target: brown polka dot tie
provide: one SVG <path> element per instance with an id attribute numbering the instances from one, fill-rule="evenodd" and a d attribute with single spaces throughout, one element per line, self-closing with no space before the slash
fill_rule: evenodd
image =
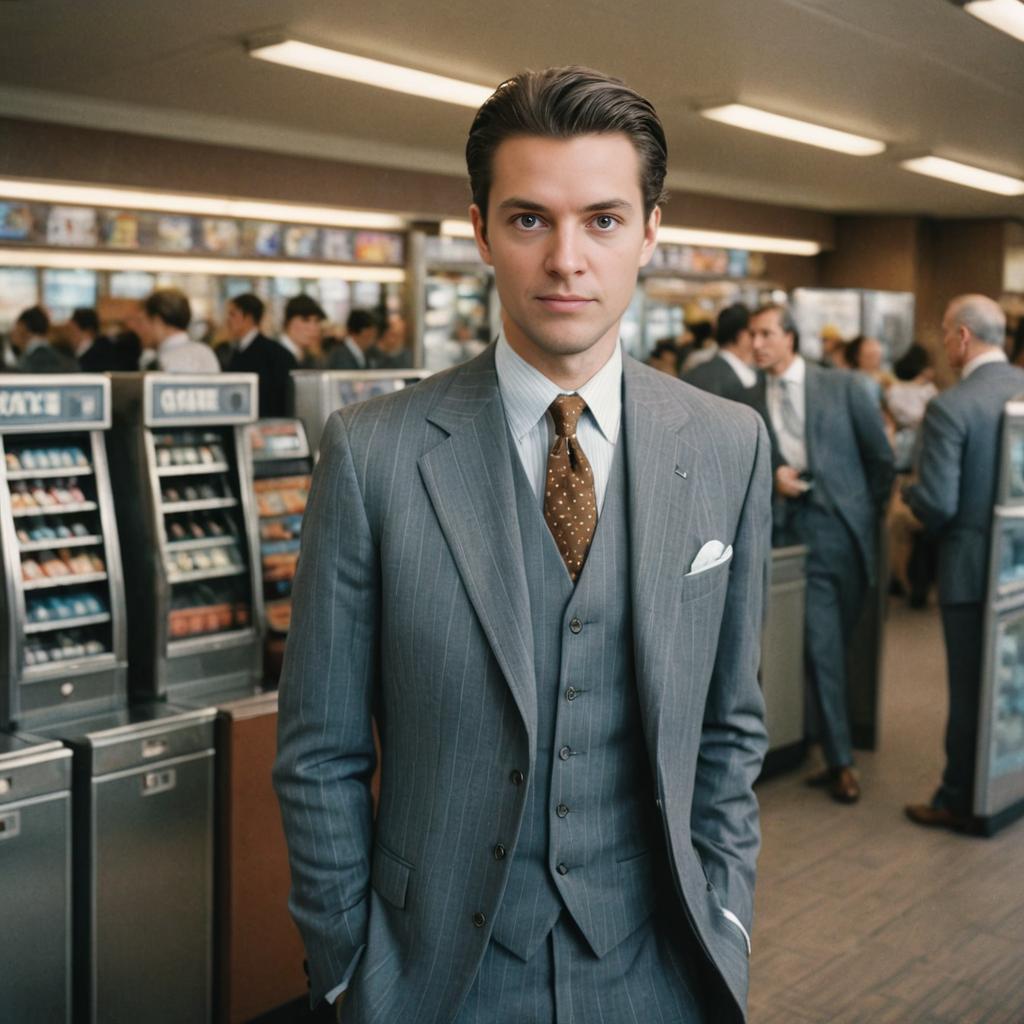
<path id="1" fill-rule="evenodd" d="M 559 395 L 549 407 L 557 436 L 549 453 L 545 483 L 544 516 L 573 581 L 577 580 L 582 570 L 596 528 L 597 518 L 596 493 L 592 469 L 576 437 L 578 420 L 586 407 L 585 401 L 577 395 Z"/>

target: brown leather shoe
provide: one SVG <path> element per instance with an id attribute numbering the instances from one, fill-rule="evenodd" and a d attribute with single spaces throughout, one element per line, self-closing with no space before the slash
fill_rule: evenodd
<path id="1" fill-rule="evenodd" d="M 946 828 L 956 832 L 977 835 L 982 833 L 977 819 L 970 815 L 959 815 L 946 808 L 932 806 L 928 804 L 915 804 L 905 806 L 906 817 L 913 823 L 927 827 Z"/>
<path id="2" fill-rule="evenodd" d="M 836 768 L 828 768 L 821 772 L 811 776 L 806 780 L 806 784 L 813 787 L 826 788 L 830 796 L 838 802 L 849 804 L 857 803 L 861 794 L 859 783 L 851 767 L 844 766 Z"/>

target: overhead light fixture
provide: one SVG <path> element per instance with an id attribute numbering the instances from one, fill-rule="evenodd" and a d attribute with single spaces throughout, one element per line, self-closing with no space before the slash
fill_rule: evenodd
<path id="1" fill-rule="evenodd" d="M 466 220 L 452 219 L 444 219 L 440 225 L 440 234 L 447 237 L 469 239 L 475 239 L 475 233 L 471 222 Z"/>
<path id="2" fill-rule="evenodd" d="M 951 160 L 934 156 L 925 156 L 903 161 L 899 165 L 910 171 L 964 186 L 1004 196 L 1013 196 L 1024 195 L 1024 180 L 992 172 Z"/>
<path id="3" fill-rule="evenodd" d="M 973 16 L 1024 43 L 1024 5 L 1018 0 L 969 0 L 964 6 L 965 10 Z"/>
<path id="4" fill-rule="evenodd" d="M 73 269 L 107 271 L 139 271 L 155 273 L 211 274 L 221 276 L 285 277 L 402 283 L 406 276 L 403 268 L 347 266 L 307 262 L 210 258 L 33 249 L 0 249 L 0 267 L 22 266 L 49 269 Z"/>
<path id="5" fill-rule="evenodd" d="M 406 222 L 400 215 L 268 201 L 234 199 L 226 197 L 139 190 L 128 188 L 56 183 L 47 181 L 0 178 L 0 197 L 58 204 L 74 204 L 220 217 L 231 217 L 313 225 L 386 230 L 405 230 Z"/>
<path id="6" fill-rule="evenodd" d="M 818 254 L 822 247 L 817 241 L 804 239 L 777 237 L 668 226 L 660 226 L 658 233 L 658 240 L 669 243 L 691 245 L 805 256 L 813 256 Z"/>
<path id="7" fill-rule="evenodd" d="M 702 116 L 729 125 L 854 156 L 870 156 L 883 152 L 886 147 L 884 142 L 771 113 L 741 104 L 734 103 L 700 110 Z"/>
<path id="8" fill-rule="evenodd" d="M 395 91 L 477 109 L 493 92 L 492 88 L 355 55 L 291 39 L 251 44 L 248 50 L 250 56 L 269 62 Z"/>

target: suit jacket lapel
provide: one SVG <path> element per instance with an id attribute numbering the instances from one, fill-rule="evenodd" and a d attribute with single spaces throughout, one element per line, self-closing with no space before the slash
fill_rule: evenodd
<path id="1" fill-rule="evenodd" d="M 427 418 L 450 435 L 419 459 L 419 468 L 428 494 L 477 617 L 510 688 L 528 732 L 531 761 L 535 753 L 536 707 L 533 646 L 527 585 L 519 529 L 507 425 L 498 387 L 492 346 L 479 357 L 454 373 L 452 382 Z"/>
<path id="2" fill-rule="evenodd" d="M 678 601 L 681 579 L 703 542 L 716 538 L 701 535 L 710 499 L 702 470 L 702 453 L 679 433 L 690 417 L 690 409 L 678 390 L 659 378 L 659 374 L 630 359 L 624 359 L 624 429 L 629 479 L 631 591 L 634 620 L 634 657 L 639 698 L 652 767 L 655 771 L 663 696 L 660 683 L 665 673 L 657 671 L 656 657 L 665 650 L 665 613 Z"/>

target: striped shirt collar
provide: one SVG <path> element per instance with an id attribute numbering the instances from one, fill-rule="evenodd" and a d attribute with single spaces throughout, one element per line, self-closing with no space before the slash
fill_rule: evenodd
<path id="1" fill-rule="evenodd" d="M 531 432 L 543 418 L 554 399 L 565 392 L 536 368 L 529 364 L 511 348 L 502 329 L 499 334 L 495 352 L 495 363 L 499 389 L 509 426 L 517 443 Z M 609 443 L 616 445 L 622 413 L 622 384 L 623 374 L 621 345 L 617 343 L 611 356 L 600 370 L 574 393 L 583 398 L 599 429 Z"/>

